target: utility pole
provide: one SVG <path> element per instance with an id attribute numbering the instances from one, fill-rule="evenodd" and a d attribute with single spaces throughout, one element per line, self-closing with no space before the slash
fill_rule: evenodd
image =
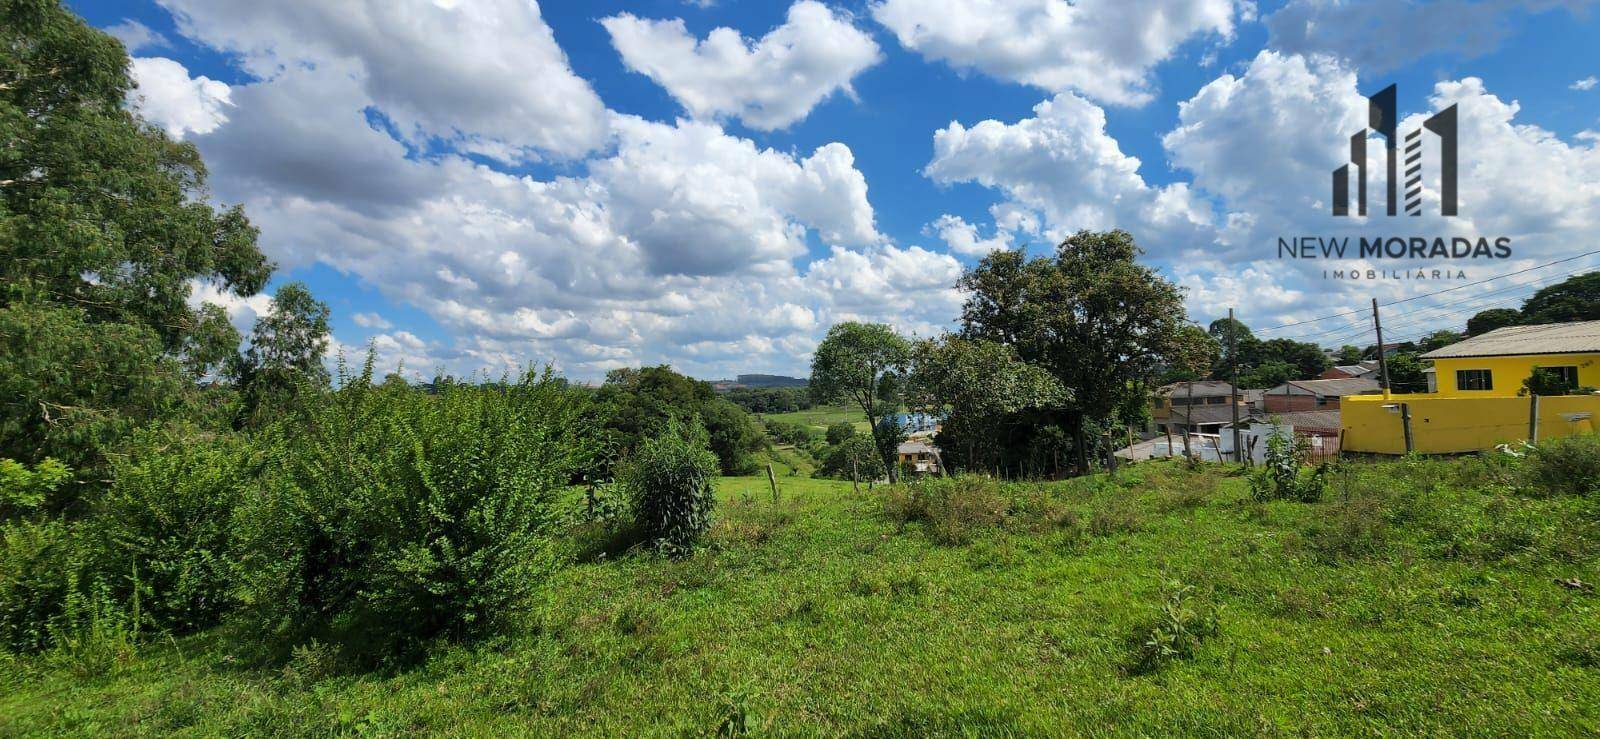
<path id="1" fill-rule="evenodd" d="M 1185 454 L 1187 460 L 1192 457 L 1190 435 L 1192 427 L 1193 387 L 1193 380 L 1186 382 L 1187 390 L 1187 398 L 1185 407 L 1184 434 Z"/>
<path id="2" fill-rule="evenodd" d="M 1372 304 L 1373 319 L 1377 338 L 1377 347 L 1381 378 L 1381 385 L 1385 399 L 1390 398 L 1390 382 L 1378 304 L 1377 300 L 1373 297 Z"/>
<path id="3" fill-rule="evenodd" d="M 1228 312 L 1229 328 L 1228 332 L 1229 348 L 1229 355 L 1231 368 L 1230 377 L 1230 403 L 1232 410 L 1233 445 L 1236 460 L 1242 463 L 1244 459 L 1239 415 L 1238 364 L 1234 311 L 1231 307 Z"/>

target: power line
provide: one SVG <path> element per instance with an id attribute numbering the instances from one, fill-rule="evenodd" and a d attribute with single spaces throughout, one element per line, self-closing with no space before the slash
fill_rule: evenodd
<path id="1" fill-rule="evenodd" d="M 1380 304 L 1380 307 L 1392 306 L 1499 280 L 1594 255 L 1600 254 L 1600 249 L 1597 249 L 1491 278 L 1467 283 L 1386 303 Z M 1358 310 L 1344 312 L 1258 329 L 1254 332 L 1258 333 L 1323 321 L 1337 318 L 1363 314 L 1365 311 Z"/>

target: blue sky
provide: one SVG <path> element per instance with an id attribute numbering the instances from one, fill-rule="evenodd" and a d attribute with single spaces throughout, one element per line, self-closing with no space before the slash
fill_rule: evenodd
<path id="1" fill-rule="evenodd" d="M 1254 327 L 1280 325 L 1465 285 L 1440 297 L 1407 302 L 1397 333 L 1460 325 L 1473 309 L 1505 305 L 1600 258 L 1490 279 L 1595 249 L 1600 206 L 1598 5 L 1594 2 L 1110 0 L 883 0 L 835 2 L 530 2 L 523 0 L 356 2 L 188 0 L 77 2 L 71 7 L 129 43 L 140 88 L 133 105 L 207 156 L 216 201 L 245 203 L 283 280 L 302 280 L 333 307 L 337 346 L 353 353 L 374 345 L 382 362 L 421 376 L 549 362 L 583 380 L 615 367 L 666 362 L 703 378 L 750 372 L 803 373 L 817 338 L 836 320 L 880 320 L 924 337 L 951 327 L 961 304 L 953 279 L 987 249 L 1025 246 L 1038 253 L 1077 228 L 1126 228 L 1147 248 L 1149 261 L 1189 290 L 1191 318 L 1204 323 L 1233 307 Z M 1402 117 L 1457 103 L 1462 111 L 1462 218 L 1335 219 L 1327 213 L 1327 176 L 1365 113 L 1361 96 L 1397 83 Z M 1285 235 L 1510 236 L 1512 260 L 1306 263 L 1278 258 L 1275 239 Z M 1364 339 L 1354 318 L 1265 332 L 1324 341 Z M 197 286 L 196 297 L 222 303 L 246 327 L 266 304 Z M 1337 268 L 1401 271 L 1407 278 L 1330 279 Z"/>

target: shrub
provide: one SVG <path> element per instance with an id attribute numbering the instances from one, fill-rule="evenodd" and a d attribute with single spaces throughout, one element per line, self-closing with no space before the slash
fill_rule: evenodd
<path id="1" fill-rule="evenodd" d="M 998 483 L 987 478 L 969 475 L 944 478 L 923 478 L 891 490 L 885 500 L 885 509 L 891 518 L 902 524 L 913 521 L 924 522 L 930 537 L 940 544 L 957 545 L 968 543 L 975 531 L 1004 523 L 1012 503 L 1001 494 Z"/>
<path id="2" fill-rule="evenodd" d="M 716 457 L 710 453 L 699 435 L 672 421 L 665 432 L 642 443 L 634 456 L 624 462 L 622 478 L 631 496 L 636 525 L 644 536 L 660 551 L 674 556 L 686 554 L 710 526 L 715 502 L 714 479 L 718 469 Z"/>
<path id="3" fill-rule="evenodd" d="M 559 522 L 558 494 L 589 459 L 583 397 L 546 373 L 481 387 L 445 383 L 434 397 L 398 387 L 371 386 L 371 359 L 359 377 L 344 379 L 341 389 L 305 409 L 270 456 L 276 472 L 264 479 L 262 493 L 240 509 L 241 565 L 247 609 L 271 644 L 280 648 L 318 639 L 362 661 L 410 657 L 429 639 L 474 637 L 499 624 L 539 586 L 562 558 L 552 539 Z"/>
<path id="4" fill-rule="evenodd" d="M 43 650 L 54 645 L 57 636 L 70 629 L 69 603 L 81 595 L 79 584 L 88 572 L 77 526 L 52 519 L 15 521 L 0 526 L 0 639 L 8 650 L 20 652 Z"/>
<path id="5" fill-rule="evenodd" d="M 148 625 L 181 633 L 213 625 L 236 604 L 234 572 L 236 554 L 231 519 L 236 506 L 260 475 L 260 459 L 243 440 L 235 437 L 208 441 L 154 440 L 141 444 L 141 449 L 114 465 L 114 479 L 91 522 L 95 569 L 105 577 L 118 601 L 139 598 Z"/>
<path id="6" fill-rule="evenodd" d="M 6 521 L 32 514 L 44 507 L 47 497 L 71 479 L 71 471 L 66 465 L 47 457 L 30 470 L 26 465 L 10 459 L 0 459 L 0 521 Z"/>
<path id="7" fill-rule="evenodd" d="M 1386 512 L 1378 500 L 1368 497 L 1356 497 L 1343 500 L 1329 507 L 1324 515 L 1314 521 L 1306 531 L 1306 538 L 1311 548 L 1325 559 L 1357 558 L 1381 553 L 1388 548 L 1389 528 Z"/>
<path id="8" fill-rule="evenodd" d="M 829 425 L 826 430 L 826 442 L 830 445 L 837 445 L 850 438 L 856 434 L 856 430 L 853 424 L 845 422 L 838 422 Z"/>
<path id="9" fill-rule="evenodd" d="M 865 481 L 880 479 L 886 475 L 882 457 L 877 452 L 870 437 L 866 435 L 852 435 L 829 447 L 823 458 L 819 473 L 837 479 L 854 479 Z"/>
<path id="10" fill-rule="evenodd" d="M 1154 623 L 1141 631 L 1138 637 L 1134 663 L 1130 671 L 1137 675 L 1153 672 L 1174 661 L 1192 657 L 1200 644 L 1219 633 L 1222 607 L 1197 601 L 1194 588 L 1174 581 L 1164 583 L 1162 601 Z"/>
<path id="11" fill-rule="evenodd" d="M 1583 495 L 1600 495 L 1600 434 L 1587 434 L 1543 441 L 1533 450 L 1522 468 L 1524 486 L 1533 491 L 1545 494 L 1565 493 Z"/>
<path id="12" fill-rule="evenodd" d="M 1264 502 L 1273 499 L 1312 502 L 1320 501 L 1326 486 L 1327 465 L 1320 465 L 1308 474 L 1301 469 L 1310 445 L 1304 438 L 1276 432 L 1268 437 L 1263 466 L 1249 478 L 1252 496 L 1258 501 Z"/>

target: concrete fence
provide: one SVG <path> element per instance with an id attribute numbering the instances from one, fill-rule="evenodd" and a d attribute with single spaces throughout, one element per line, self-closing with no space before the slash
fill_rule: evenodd
<path id="1" fill-rule="evenodd" d="M 1344 451 L 1403 455 L 1409 450 L 1422 453 L 1463 453 L 1490 449 L 1499 444 L 1527 440 L 1556 438 L 1594 431 L 1600 421 L 1600 396 L 1498 397 L 1460 398 L 1421 394 L 1392 394 L 1388 399 L 1380 395 L 1347 396 L 1341 406 Z"/>

